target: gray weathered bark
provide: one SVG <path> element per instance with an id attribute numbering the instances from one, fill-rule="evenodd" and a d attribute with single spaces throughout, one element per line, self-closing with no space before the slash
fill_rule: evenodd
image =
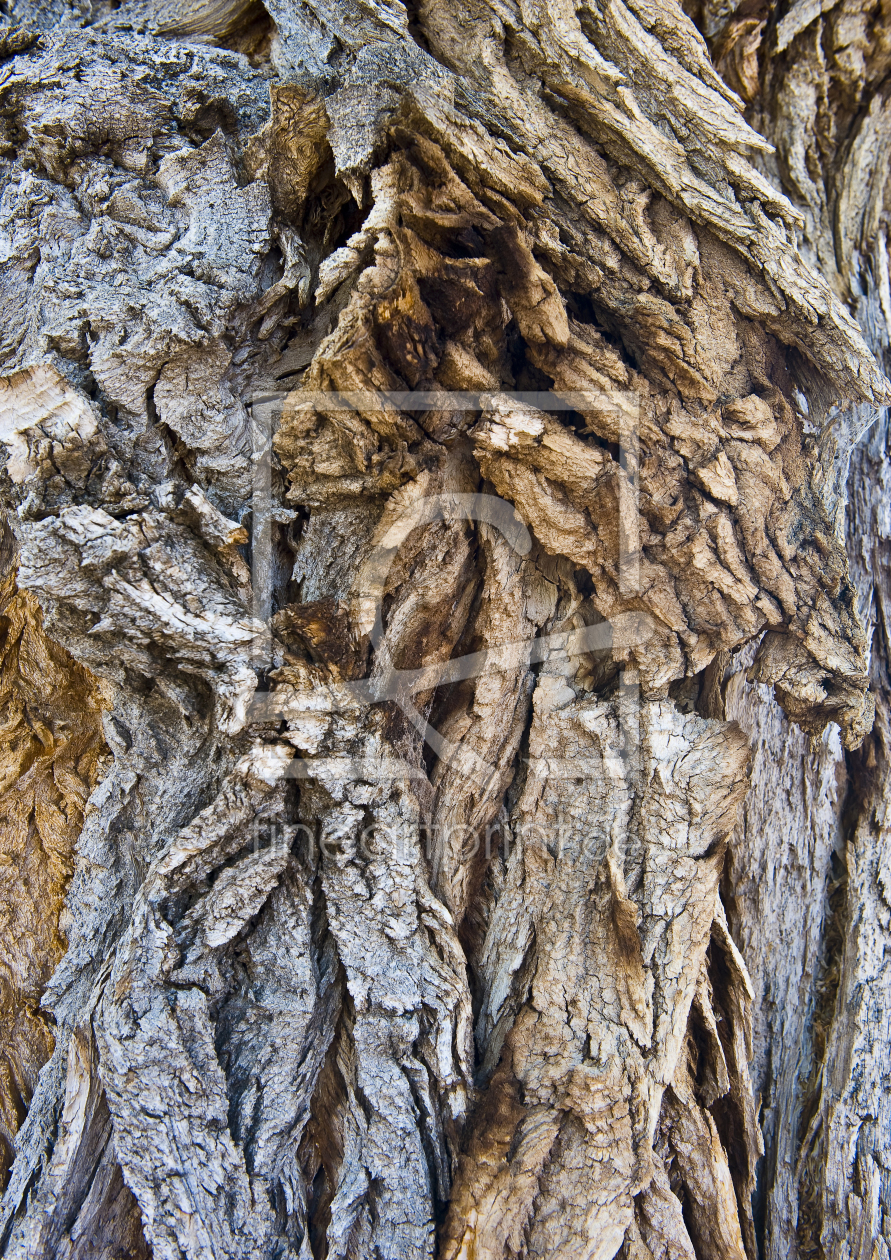
<path id="1" fill-rule="evenodd" d="M 887 808 L 891 732 L 887 365 L 891 309 L 887 237 L 891 15 L 879 0 L 656 4 L 649 0 L 386 3 L 380 0 L 11 0 L 0 28 L 2 161 L 2 605 L 3 1005 L 0 1023 L 1 1255 L 12 1257 L 220 1257 L 665 1260 L 891 1256 Z"/>

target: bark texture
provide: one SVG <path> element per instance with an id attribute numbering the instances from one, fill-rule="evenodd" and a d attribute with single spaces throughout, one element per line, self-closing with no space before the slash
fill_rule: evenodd
<path id="1" fill-rule="evenodd" d="M 300 0 L 10 0 L 0 26 L 0 296 L 2 600 L 0 1147 L 0 1254 L 11 1257 L 320 1260 L 743 1260 L 891 1258 L 887 798 L 890 731 L 888 363 L 891 18 L 882 0 L 707 3 L 641 0 Z"/>

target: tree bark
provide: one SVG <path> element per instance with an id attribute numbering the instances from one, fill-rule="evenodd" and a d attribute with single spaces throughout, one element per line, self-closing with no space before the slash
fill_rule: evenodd
<path id="1" fill-rule="evenodd" d="M 891 899 L 887 850 L 891 739 L 888 414 L 891 12 L 883 0 L 498 2 L 346 0 L 10 0 L 1 26 L 2 222 L 0 635 L 3 1001 L 0 1013 L 0 1254 L 9 1257 L 320 1260 L 687 1260 L 891 1260 Z"/>

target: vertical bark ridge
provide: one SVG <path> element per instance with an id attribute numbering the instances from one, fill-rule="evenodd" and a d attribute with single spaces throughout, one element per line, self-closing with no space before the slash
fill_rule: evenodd
<path id="1" fill-rule="evenodd" d="M 887 1146 L 881 1122 L 887 1088 L 884 1054 L 866 1031 L 887 1020 L 884 975 L 873 959 L 886 917 L 880 887 L 884 786 L 881 717 L 863 749 L 845 754 L 829 745 L 788 759 L 801 777 L 782 810 L 811 844 L 811 863 L 793 877 L 809 886 L 807 926 L 797 934 L 798 958 L 777 973 L 802 986 L 799 1013 L 774 1016 L 768 1005 L 763 1015 L 777 1107 L 789 1109 L 790 1123 L 782 1128 L 764 1124 L 768 1151 L 760 1193 L 766 1256 L 840 1256 L 887 1253 L 883 1193 L 876 1172 Z M 817 11 L 800 4 L 775 14 L 770 6 L 740 7 L 734 15 L 705 6 L 695 15 L 710 42 L 719 69 L 748 103 L 747 117 L 776 143 L 776 158 L 766 158 L 804 216 L 804 249 L 852 306 L 880 363 L 886 361 L 889 330 L 886 200 L 888 130 L 884 87 L 889 58 L 886 16 L 880 5 L 828 6 Z M 836 459 L 832 477 L 839 489 L 838 530 L 845 533 L 857 604 L 871 643 L 870 676 L 878 713 L 885 711 L 887 686 L 881 551 L 887 530 L 881 505 L 886 477 L 887 416 L 885 412 L 857 408 L 837 420 L 837 428 L 859 442 L 850 459 Z M 760 942 L 774 935 L 757 929 L 755 917 L 740 904 L 735 926 L 757 977 Z M 748 880 L 745 848 L 733 874 L 744 903 Z M 772 914 L 782 910 L 786 875 L 765 898 Z M 801 842 L 781 843 L 775 861 L 792 875 L 789 860 Z M 769 791 L 789 771 L 764 768 L 763 779 Z"/>

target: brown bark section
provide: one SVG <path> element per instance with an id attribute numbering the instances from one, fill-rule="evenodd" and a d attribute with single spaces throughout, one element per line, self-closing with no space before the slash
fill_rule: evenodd
<path id="1" fill-rule="evenodd" d="M 65 896 L 73 868 L 73 850 L 83 822 L 86 802 L 97 781 L 106 749 L 101 720 L 103 700 L 95 679 L 44 632 L 41 610 L 33 595 L 15 589 L 11 535 L 5 532 L 0 609 L 0 711 L 3 717 L 0 750 L 0 830 L 4 879 L 0 901 L 0 952 L 2 956 L 2 995 L 0 999 L 0 1139 L 0 1174 L 5 1182 L 13 1156 L 15 1136 L 27 1112 L 39 1071 L 54 1050 L 52 1023 L 39 1008 L 43 992 L 66 947 L 63 912 Z"/>

